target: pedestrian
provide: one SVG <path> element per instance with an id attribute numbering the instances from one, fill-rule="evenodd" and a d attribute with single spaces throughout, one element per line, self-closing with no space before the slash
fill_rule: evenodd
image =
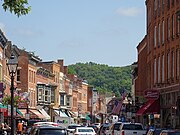
<path id="1" fill-rule="evenodd" d="M 23 127 L 23 123 L 20 121 L 18 121 L 17 130 L 17 135 L 22 135 Z"/>
<path id="2" fill-rule="evenodd" d="M 7 135 L 7 130 L 6 132 L 5 124 L 3 123 L 1 123 L 0 132 L 2 135 Z"/>
<path id="3" fill-rule="evenodd" d="M 11 126 L 10 128 L 9 125 L 6 123 L 5 122 L 4 126 L 6 130 L 7 134 L 7 135 L 11 134 L 10 133 Z"/>

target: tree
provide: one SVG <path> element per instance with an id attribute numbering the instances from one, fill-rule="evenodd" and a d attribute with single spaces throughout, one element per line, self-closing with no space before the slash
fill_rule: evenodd
<path id="1" fill-rule="evenodd" d="M 28 0 L 2 0 L 3 2 L 2 7 L 3 5 L 3 9 L 6 11 L 8 10 L 12 13 L 13 13 L 19 17 L 19 16 L 28 14 L 31 9 L 31 8 L 32 7 L 28 6 Z"/>

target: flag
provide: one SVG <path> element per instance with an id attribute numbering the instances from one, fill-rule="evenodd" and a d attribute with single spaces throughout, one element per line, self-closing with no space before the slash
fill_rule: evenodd
<path id="1" fill-rule="evenodd" d="M 115 114 L 116 113 L 116 109 L 119 102 L 118 100 L 115 100 L 114 106 L 112 112 L 112 114 Z"/>
<path id="2" fill-rule="evenodd" d="M 123 90 L 121 95 L 122 97 L 121 101 L 119 102 L 116 108 L 115 112 L 118 116 L 120 112 L 123 104 L 123 102 L 125 99 L 126 95 L 126 91 L 124 90 Z"/>

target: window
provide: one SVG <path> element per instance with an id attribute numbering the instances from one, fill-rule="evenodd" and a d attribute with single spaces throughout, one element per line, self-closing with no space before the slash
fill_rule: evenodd
<path id="1" fill-rule="evenodd" d="M 180 73 L 179 69 L 179 65 L 180 67 L 179 62 L 180 62 L 179 59 L 179 49 L 177 49 L 176 52 L 176 76 L 178 80 L 179 76 L 179 71 Z"/>
<path id="2" fill-rule="evenodd" d="M 67 106 L 70 106 L 70 97 L 67 97 Z"/>
<path id="3" fill-rule="evenodd" d="M 158 0 L 158 17 L 160 14 L 160 0 Z"/>
<path id="4" fill-rule="evenodd" d="M 175 75 L 174 74 L 174 66 L 175 68 L 174 63 L 175 65 L 174 58 L 174 52 L 172 52 L 172 68 L 171 66 L 172 70 L 171 68 L 172 74 L 171 73 L 172 77 L 173 79 Z"/>
<path id="5" fill-rule="evenodd" d="M 154 32 L 154 48 L 156 48 L 156 29 L 157 29 L 155 25 Z"/>
<path id="6" fill-rule="evenodd" d="M 50 89 L 49 87 L 46 87 L 45 90 L 44 101 L 46 102 L 50 102 L 50 96 L 51 98 Z"/>
<path id="7" fill-rule="evenodd" d="M 44 89 L 40 88 L 38 90 L 38 101 L 42 101 L 43 99 L 43 90 Z"/>
<path id="8" fill-rule="evenodd" d="M 160 28 L 160 24 L 159 22 L 158 29 L 158 47 L 160 47 L 160 32 L 161 34 Z"/>
<path id="9" fill-rule="evenodd" d="M 176 26 L 177 24 L 176 29 L 176 34 L 179 35 L 180 33 L 180 12 L 175 13 L 177 14 L 176 19 Z"/>
<path id="10" fill-rule="evenodd" d="M 160 83 L 160 57 L 158 57 L 158 83 Z"/>
<path id="11" fill-rule="evenodd" d="M 60 105 L 63 105 L 64 107 L 64 95 L 62 93 L 60 96 Z"/>
<path id="12" fill-rule="evenodd" d="M 168 36 L 167 38 L 169 41 L 170 37 L 170 20 L 171 19 L 167 18 L 167 30 Z"/>
<path id="13" fill-rule="evenodd" d="M 154 0 L 154 16 L 156 19 L 157 11 L 157 0 Z"/>
<path id="14" fill-rule="evenodd" d="M 157 2 L 158 1 L 154 0 L 154 11 L 158 10 L 157 9 Z"/>
<path id="15" fill-rule="evenodd" d="M 172 15 L 172 38 L 174 38 L 175 34 L 174 27 L 175 29 L 174 22 L 174 15 Z"/>
<path id="16" fill-rule="evenodd" d="M 170 79 L 170 70 L 169 72 L 170 68 L 170 53 L 168 53 L 167 56 L 167 79 Z"/>
<path id="17" fill-rule="evenodd" d="M 162 0 L 162 13 L 164 13 L 164 4 L 165 6 L 164 0 Z"/>
<path id="18" fill-rule="evenodd" d="M 20 81 L 20 69 L 17 69 L 17 81 Z"/>
<path id="19" fill-rule="evenodd" d="M 164 63 L 165 58 L 164 60 L 164 55 L 162 55 L 162 82 L 164 82 L 164 74 L 165 70 L 164 67 L 165 61 Z"/>
<path id="20" fill-rule="evenodd" d="M 164 44 L 164 36 L 165 36 L 164 32 L 164 28 L 165 24 L 164 26 L 164 21 L 163 19 L 162 26 L 162 44 Z"/>
<path id="21" fill-rule="evenodd" d="M 167 7 L 169 11 L 170 8 L 170 0 L 167 0 Z"/>
<path id="22" fill-rule="evenodd" d="M 154 85 L 156 82 L 156 57 L 154 60 Z"/>

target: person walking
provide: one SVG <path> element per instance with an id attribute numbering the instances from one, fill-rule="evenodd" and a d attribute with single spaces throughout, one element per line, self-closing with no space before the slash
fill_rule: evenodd
<path id="1" fill-rule="evenodd" d="M 23 127 L 23 123 L 20 121 L 18 121 L 17 130 L 17 135 L 22 135 Z"/>

